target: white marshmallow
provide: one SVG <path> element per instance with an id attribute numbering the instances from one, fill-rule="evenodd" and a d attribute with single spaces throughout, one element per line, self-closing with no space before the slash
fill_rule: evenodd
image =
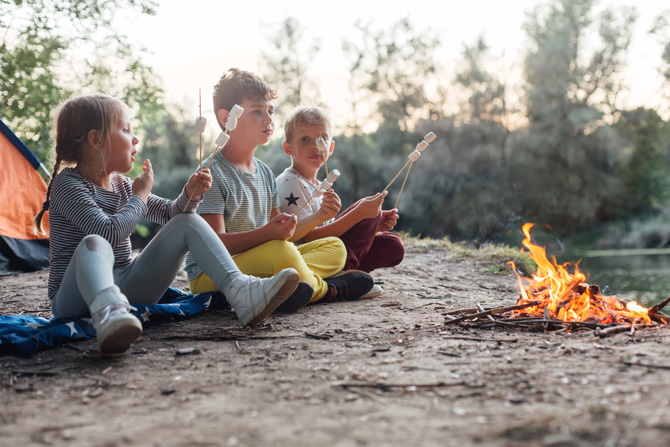
<path id="1" fill-rule="evenodd" d="M 237 125 L 237 119 L 231 116 L 230 115 L 227 119 L 226 124 L 225 126 L 227 131 L 231 131 L 235 129 Z"/>
<path id="2" fill-rule="evenodd" d="M 222 147 L 226 144 L 230 137 L 227 133 L 223 132 L 221 132 L 215 141 L 215 143 L 218 147 Z"/>
<path id="3" fill-rule="evenodd" d="M 316 142 L 317 148 L 320 153 L 326 153 L 328 149 L 327 146 L 326 142 L 321 136 L 317 138 Z"/>
<path id="4" fill-rule="evenodd" d="M 332 186 L 332 183 L 326 180 L 321 183 L 319 188 L 322 192 L 325 191 L 329 190 Z"/>
<path id="5" fill-rule="evenodd" d="M 207 121 L 205 117 L 201 116 L 197 118 L 196 119 L 195 124 L 195 128 L 198 132 L 203 133 L 205 129 Z"/>
<path id="6" fill-rule="evenodd" d="M 333 169 L 328 175 L 326 181 L 330 183 L 332 185 L 336 179 L 340 176 L 340 171 L 336 169 Z"/>
<path id="7" fill-rule="evenodd" d="M 423 139 L 429 143 L 431 143 L 435 140 L 436 136 L 433 132 L 429 132 Z"/>
<path id="8" fill-rule="evenodd" d="M 231 116 L 236 119 L 239 119 L 241 116 L 244 110 L 243 108 L 236 104 L 235 104 L 231 110 L 229 114 Z"/>
<path id="9" fill-rule="evenodd" d="M 416 150 L 421 151 L 425 150 L 429 145 L 429 143 L 424 140 L 423 140 L 416 146 Z"/>
<path id="10" fill-rule="evenodd" d="M 421 152 L 418 150 L 414 150 L 408 157 L 411 162 L 414 162 L 421 156 Z"/>
<path id="11" fill-rule="evenodd" d="M 316 189 L 312 194 L 312 198 L 319 197 L 326 191 L 321 189 L 320 189 Z"/>

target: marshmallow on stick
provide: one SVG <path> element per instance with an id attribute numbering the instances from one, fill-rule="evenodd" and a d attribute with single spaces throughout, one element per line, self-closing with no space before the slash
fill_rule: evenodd
<path id="1" fill-rule="evenodd" d="M 434 141 L 436 136 L 433 132 L 429 132 L 420 143 L 418 143 L 415 149 L 408 157 L 409 160 L 405 164 L 391 181 L 382 191 L 382 192 L 387 190 L 404 170 L 406 167 L 415 161 L 421 156 L 421 152 L 427 148 L 430 142 Z M 406 179 L 409 172 L 407 172 Z"/>
<path id="2" fill-rule="evenodd" d="M 430 142 L 434 141 L 436 136 L 433 132 L 429 132 L 420 143 L 418 143 L 415 150 L 408 156 L 409 160 L 409 167 L 408 169 L 400 191 L 395 203 L 394 208 L 397 208 L 400 198 L 404 189 L 404 187 L 412 167 L 413 163 L 420 157 L 422 152 L 428 147 Z"/>
<path id="3" fill-rule="evenodd" d="M 238 120 L 241 116 L 244 110 L 243 108 L 236 104 L 231 110 L 228 118 L 226 122 L 225 130 L 221 132 L 215 141 L 217 148 L 213 153 L 205 169 L 208 169 L 214 158 L 214 154 L 225 146 L 230 138 L 228 132 L 235 129 Z M 195 196 L 197 190 L 197 186 L 193 191 L 183 210 L 187 210 L 188 206 Z M 202 160 L 200 169 L 202 171 Z"/>
<path id="4" fill-rule="evenodd" d="M 329 174 L 327 166 L 327 155 L 328 147 L 327 143 L 322 136 L 319 136 L 316 141 L 317 148 L 319 153 L 320 153 L 322 158 L 323 158 L 326 175 L 328 176 Z"/>
<path id="5" fill-rule="evenodd" d="M 331 189 L 332 186 L 335 181 L 340 175 L 339 170 L 335 169 L 329 173 L 326 179 L 322 182 L 317 190 L 315 190 L 309 198 L 305 200 L 305 203 L 293 214 L 297 215 L 313 198 L 320 197 L 325 192 Z"/>

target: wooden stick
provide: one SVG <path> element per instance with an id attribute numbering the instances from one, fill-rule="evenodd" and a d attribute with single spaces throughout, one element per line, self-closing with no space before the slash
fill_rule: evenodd
<path id="1" fill-rule="evenodd" d="M 665 307 L 669 302 L 670 304 L 670 297 L 668 297 L 660 303 L 656 305 L 649 309 L 648 313 L 650 314 L 654 313 L 659 313 L 659 311 Z"/>
<path id="2" fill-rule="evenodd" d="M 329 173 L 327 165 L 327 158 L 325 152 L 323 155 L 324 165 L 325 169 L 326 177 L 330 174 Z"/>
<path id="3" fill-rule="evenodd" d="M 399 194 L 395 203 L 394 208 L 397 208 L 398 204 L 399 201 L 401 196 L 406 182 L 413 165 L 413 162 L 411 162 L 408 169 L 400 190 Z"/>
<path id="4" fill-rule="evenodd" d="M 601 338 L 604 338 L 614 334 L 624 332 L 628 332 L 631 328 L 631 326 L 625 325 L 619 325 L 606 328 L 596 328 L 595 335 Z"/>
<path id="5" fill-rule="evenodd" d="M 502 308 L 490 309 L 482 312 L 472 313 L 458 317 L 452 320 L 447 321 L 443 324 L 449 325 L 466 320 L 470 320 L 485 316 L 504 312 L 510 310 L 516 310 L 525 308 L 535 306 L 539 304 L 539 302 L 531 302 L 520 305 L 512 306 Z"/>
<path id="6" fill-rule="evenodd" d="M 394 182 L 398 177 L 411 162 L 409 159 L 406 163 L 400 170 L 387 186 L 381 191 L 382 193 L 388 189 Z"/>
<path id="7" fill-rule="evenodd" d="M 202 161 L 203 157 L 202 140 L 202 132 L 199 132 L 200 140 L 199 158 L 200 160 L 200 171 L 202 171 Z M 202 118 L 202 112 L 201 93 L 201 88 L 199 88 L 199 117 Z"/>
<path id="8" fill-rule="evenodd" d="M 307 199 L 305 201 L 301 207 L 294 213 L 293 213 L 295 216 L 310 202 L 313 197 L 310 195 L 311 196 Z"/>
<path id="9" fill-rule="evenodd" d="M 492 314 L 503 313 L 512 310 L 518 310 L 538 305 L 541 301 L 532 301 L 527 303 L 510 306 L 488 309 L 485 311 Z M 466 313 L 472 314 L 480 312 L 479 309 L 474 309 L 464 309 L 447 312 L 451 315 Z"/>

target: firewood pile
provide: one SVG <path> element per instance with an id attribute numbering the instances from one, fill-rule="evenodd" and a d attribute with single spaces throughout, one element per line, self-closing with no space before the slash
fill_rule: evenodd
<path id="1" fill-rule="evenodd" d="M 662 302 L 648 309 L 649 323 L 642 322 L 638 319 L 626 315 L 625 305 L 621 302 L 621 309 L 608 310 L 608 315 L 613 312 L 621 314 L 617 317 L 606 322 L 595 317 L 577 321 L 571 321 L 559 318 L 546 306 L 547 302 L 537 301 L 521 302 L 515 305 L 493 308 L 485 308 L 479 303 L 476 308 L 472 308 L 456 310 L 445 313 L 445 326 L 454 325 L 471 328 L 511 328 L 532 331 L 573 331 L 592 330 L 598 336 L 603 337 L 622 332 L 634 332 L 638 329 L 645 328 L 655 328 L 670 322 L 670 317 L 660 312 L 670 301 L 670 297 Z"/>

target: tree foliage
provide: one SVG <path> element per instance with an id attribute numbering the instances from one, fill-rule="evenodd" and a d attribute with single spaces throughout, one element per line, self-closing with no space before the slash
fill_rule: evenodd
<path id="1" fill-rule="evenodd" d="M 161 92 L 152 69 L 142 62 L 141 50 L 137 50 L 115 31 L 114 22 L 121 9 L 127 13 L 154 14 L 154 0 L 0 0 L 0 110 L 0 114 L 38 156 L 44 160 L 49 147 L 50 116 L 52 111 L 58 104 L 72 95 L 88 91 L 98 91 L 117 96 L 136 110 L 141 103 L 143 115 L 155 112 L 161 107 Z"/>
<path id="2" fill-rule="evenodd" d="M 296 17 L 287 17 L 276 25 L 270 25 L 267 37 L 270 44 L 270 50 L 261 52 L 263 64 L 262 71 L 263 78 L 279 92 L 279 96 L 276 108 L 276 112 L 279 117 L 285 116 L 291 109 L 307 102 L 319 105 L 318 88 L 315 83 L 311 82 L 307 74 L 313 57 L 318 53 L 320 46 L 318 40 L 314 40 L 309 44 L 304 44 L 304 30 Z"/>
<path id="3" fill-rule="evenodd" d="M 432 101 L 429 95 L 431 87 L 436 90 L 439 85 L 437 74 L 438 68 L 434 55 L 440 44 L 440 39 L 435 33 L 423 28 L 417 29 L 410 19 L 404 18 L 391 25 L 389 29 L 376 29 L 369 23 L 357 22 L 354 34 L 342 44 L 349 61 L 349 71 L 352 78 L 352 89 L 365 91 L 365 96 L 361 102 L 374 105 L 371 118 L 377 119 L 380 125 L 396 127 L 403 131 L 412 130 L 420 118 L 438 118 L 441 107 Z M 352 116 L 359 117 L 359 113 L 355 109 Z M 354 103 L 355 107 L 363 105 Z"/>

